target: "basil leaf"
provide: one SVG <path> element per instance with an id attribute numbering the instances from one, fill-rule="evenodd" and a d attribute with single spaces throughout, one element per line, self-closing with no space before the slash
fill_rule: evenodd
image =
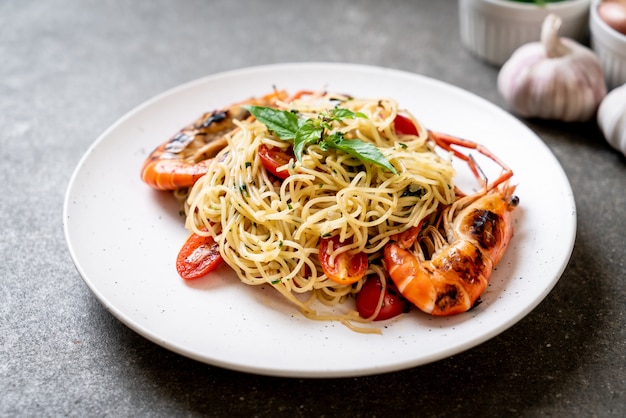
<path id="1" fill-rule="evenodd" d="M 268 107 L 258 106 L 241 106 L 247 110 L 258 120 L 262 123 L 280 139 L 283 140 L 294 140 L 299 129 L 303 122 L 301 122 L 295 114 L 289 111 L 282 111 Z"/>
<path id="2" fill-rule="evenodd" d="M 335 148 L 363 161 L 375 164 L 388 170 L 395 174 L 398 174 L 396 170 L 389 162 L 377 147 L 370 143 L 367 143 L 357 139 L 348 140 L 343 138 L 339 135 L 325 137 L 324 145 L 330 148 Z"/>
<path id="3" fill-rule="evenodd" d="M 336 108 L 331 111 L 330 116 L 332 120 L 350 119 L 354 119 L 355 117 L 355 113 L 347 109 L 343 108 Z"/>
<path id="4" fill-rule="evenodd" d="M 304 150 L 308 145 L 318 143 L 322 138 L 324 128 L 315 123 L 310 119 L 304 122 L 297 132 L 294 139 L 294 153 L 298 161 L 301 161 L 302 155 Z"/>
<path id="5" fill-rule="evenodd" d="M 325 136 L 326 130 L 331 131 L 332 127 L 329 122 L 334 120 L 339 121 L 343 119 L 368 118 L 365 114 L 342 108 L 334 108 L 326 115 L 321 115 L 316 119 L 301 119 L 293 112 L 260 106 L 241 106 L 252 114 L 257 120 L 266 125 L 267 129 L 272 132 L 280 139 L 294 142 L 294 153 L 298 161 L 301 161 L 305 148 L 312 144 L 319 144 L 324 149 L 333 148 L 344 152 L 363 161 L 375 164 L 396 174 L 398 173 L 376 146 L 357 139 L 351 140 L 343 139 L 343 134 L 337 132 Z"/>
<path id="6" fill-rule="evenodd" d="M 330 111 L 329 116 L 330 120 L 335 120 L 339 121 L 343 119 L 349 119 L 362 118 L 367 119 L 367 115 L 361 112 L 354 112 L 348 109 L 342 108 L 335 108 Z"/>

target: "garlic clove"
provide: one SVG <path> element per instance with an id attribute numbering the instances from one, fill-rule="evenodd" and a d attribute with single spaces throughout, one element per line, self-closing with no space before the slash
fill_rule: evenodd
<path id="1" fill-rule="evenodd" d="M 498 89 L 509 105 L 512 111 L 523 117 L 532 117 L 568 121 L 586 121 L 592 119 L 600 103 L 606 94 L 606 89 L 602 68 L 596 55 L 589 49 L 571 39 L 557 37 L 561 21 L 558 16 L 551 14 L 545 18 L 542 28 L 541 41 L 529 43 L 518 48 L 502 67 L 498 76 Z"/>

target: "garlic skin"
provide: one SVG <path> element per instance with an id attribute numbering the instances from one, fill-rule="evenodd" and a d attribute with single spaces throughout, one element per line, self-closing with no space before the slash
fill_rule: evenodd
<path id="1" fill-rule="evenodd" d="M 626 156 L 626 83 L 620 87 L 615 88 L 608 93 L 600 105 L 597 116 L 597 123 L 607 142 L 614 148 Z"/>
<path id="2" fill-rule="evenodd" d="M 533 42 L 519 47 L 502 67 L 498 76 L 498 88 L 513 112 L 523 117 L 533 117 L 571 122 L 576 121 L 587 121 L 593 118 L 600 103 L 606 94 L 606 87 L 600 62 L 594 52 L 573 40 L 557 36 L 562 19 L 551 13 L 544 19 L 541 35 L 541 42 Z"/>

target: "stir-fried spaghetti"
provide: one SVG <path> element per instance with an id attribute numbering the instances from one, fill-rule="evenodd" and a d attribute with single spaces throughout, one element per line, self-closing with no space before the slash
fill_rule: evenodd
<path id="1" fill-rule="evenodd" d="M 368 321 L 349 309 L 322 311 L 314 307 L 316 300 L 328 306 L 335 306 L 358 292 L 367 276 L 353 284 L 345 285 L 329 279 L 322 269 L 318 255 L 321 239 L 336 236 L 345 244 L 334 249 L 330 257 L 331 263 L 343 252 L 366 253 L 369 260 L 368 275 L 377 274 L 384 283 L 385 273 L 380 262 L 382 251 L 392 236 L 417 225 L 444 205 L 450 205 L 455 199 L 453 180 L 454 172 L 450 161 L 437 155 L 428 141 L 428 133 L 408 112 L 401 112 L 416 124 L 418 134 L 398 136 L 392 124 L 400 110 L 392 99 L 352 99 L 339 95 L 322 94 L 318 97 L 277 103 L 280 109 L 292 111 L 297 117 L 323 120 L 327 134 L 339 133 L 344 139 L 357 139 L 374 145 L 397 172 L 320 143 L 310 143 L 299 160 L 294 158 L 278 170 L 288 170 L 289 176 L 280 181 L 269 173 L 256 156 L 260 145 L 286 150 L 293 145 L 281 139 L 258 120 L 236 121 L 238 128 L 227 137 L 227 146 L 209 163 L 206 174 L 196 182 L 186 198 L 187 228 L 195 234 L 212 236 L 218 244 L 222 257 L 244 283 L 251 285 L 270 284 L 309 317 L 317 319 L 338 319 L 346 323 Z M 319 118 L 336 108 L 347 109 L 360 117 Z"/>

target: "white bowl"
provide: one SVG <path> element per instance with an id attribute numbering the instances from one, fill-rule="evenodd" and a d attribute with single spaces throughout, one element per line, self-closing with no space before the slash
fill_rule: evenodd
<path id="1" fill-rule="evenodd" d="M 589 14 L 590 0 L 571 0 L 554 3 L 549 3 L 543 6 L 507 0 L 459 0 L 460 33 L 463 44 L 476 55 L 489 63 L 496 65 L 502 65 L 518 47 L 530 42 L 539 41 L 543 21 L 550 12 L 562 17 L 562 24 L 558 35 L 571 38 L 581 42 L 586 42 L 589 35 Z"/>
<path id="2" fill-rule="evenodd" d="M 598 57 L 603 68 L 607 89 L 609 90 L 626 83 L 626 35 L 620 33 L 606 24 L 599 16 L 597 11 L 598 5 L 601 0 L 593 0 L 590 7 L 590 20 L 591 46 Z"/>

